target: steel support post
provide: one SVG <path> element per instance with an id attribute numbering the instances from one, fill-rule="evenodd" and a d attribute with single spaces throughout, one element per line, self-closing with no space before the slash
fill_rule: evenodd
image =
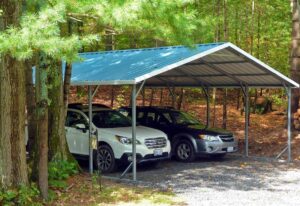
<path id="1" fill-rule="evenodd" d="M 93 155 L 92 138 L 92 99 L 93 97 L 92 93 L 92 89 L 90 85 L 88 87 L 88 98 L 89 114 L 89 171 L 91 175 L 93 172 Z"/>
<path id="2" fill-rule="evenodd" d="M 132 88 L 132 105 L 131 103 L 132 109 L 132 155 L 133 171 L 133 181 L 136 181 L 136 169 L 137 165 L 136 152 L 136 95 L 136 85 L 133 85 Z"/>
<path id="3" fill-rule="evenodd" d="M 244 107 L 245 111 L 245 145 L 244 143 L 245 151 L 245 156 L 248 157 L 249 155 L 249 153 L 248 148 L 249 150 L 248 143 L 248 138 L 249 122 L 249 90 L 248 86 L 245 86 L 241 85 L 241 88 L 243 92 L 245 103 Z"/>
<path id="4" fill-rule="evenodd" d="M 287 132 L 288 138 L 287 142 L 288 146 L 288 162 L 291 162 L 292 161 L 291 146 L 291 89 L 289 86 L 287 89 L 288 102 L 287 115 Z"/>
<path id="5" fill-rule="evenodd" d="M 209 89 L 207 88 L 203 88 L 202 86 L 202 89 L 204 92 L 206 99 L 206 127 L 209 128 L 210 124 L 209 119 L 210 121 L 210 108 L 209 93 Z"/>
<path id="6" fill-rule="evenodd" d="M 248 157 L 249 155 L 249 143 L 248 139 L 249 123 L 249 88 L 247 87 L 245 87 L 245 156 Z"/>

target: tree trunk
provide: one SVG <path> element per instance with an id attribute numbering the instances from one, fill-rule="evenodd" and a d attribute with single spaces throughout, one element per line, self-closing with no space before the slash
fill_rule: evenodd
<path id="1" fill-rule="evenodd" d="M 12 185 L 12 178 L 13 178 L 11 174 L 12 170 L 11 144 L 10 139 L 12 131 L 11 130 L 11 122 L 12 116 L 10 115 L 11 99 L 11 86 L 9 73 L 7 67 L 7 57 L 2 57 L 1 61 L 0 70 L 0 176 L 1 180 L 0 187 L 2 189 Z"/>
<path id="2" fill-rule="evenodd" d="M 160 101 L 159 105 L 162 106 L 163 100 L 163 93 L 164 89 L 162 87 L 160 90 Z"/>
<path id="3" fill-rule="evenodd" d="M 151 92 L 150 99 L 149 106 L 152 106 L 153 102 L 154 94 L 154 90 L 155 89 L 151 88 Z"/>
<path id="4" fill-rule="evenodd" d="M 13 180 L 13 185 L 28 185 L 27 165 L 26 160 L 25 135 L 25 109 L 26 101 L 25 78 L 25 67 L 24 63 L 8 57 L 8 66 L 10 74 L 10 82 L 12 87 L 11 94 L 11 103 L 10 114 L 12 118 L 11 121 L 11 135 L 10 139 L 11 143 L 11 153 L 13 164 L 12 170 Z"/>
<path id="5" fill-rule="evenodd" d="M 146 93 L 145 87 L 143 87 L 142 92 L 142 106 L 145 106 L 145 91 Z"/>
<path id="6" fill-rule="evenodd" d="M 299 48 L 300 42 L 300 33 L 299 16 L 299 12 L 298 1 L 296 0 L 291 0 L 292 10 L 292 39 L 291 60 L 291 78 L 297 82 L 299 83 L 300 81 L 300 46 Z M 299 106 L 299 99 L 300 95 L 299 88 L 295 88 L 297 89 L 292 89 L 292 106 L 291 104 L 292 113 L 296 112 Z"/>
<path id="7" fill-rule="evenodd" d="M 0 185 L 0 189 L 11 187 L 15 188 L 22 184 L 23 185 L 29 184 L 28 183 L 25 144 L 25 77 L 24 64 L 7 55 L 2 55 L 0 59 L 0 176 L 1 180 Z M 12 26 L 19 26 L 19 19 L 21 15 L 22 1 L 18 0 L 13 1 L 7 0 L 2 0 L 0 3 L 0 9 L 3 13 L 0 17 L 0 32 Z"/>
<path id="8" fill-rule="evenodd" d="M 213 115 L 212 126 L 215 127 L 216 125 L 216 92 L 217 92 L 216 88 L 213 88 L 212 100 L 213 108 Z"/>
<path id="9" fill-rule="evenodd" d="M 226 129 L 227 125 L 227 88 L 224 89 L 223 104 L 223 110 L 222 127 L 224 129 Z M 224 24 L 224 40 L 227 41 L 228 41 L 228 29 L 227 12 L 227 1 L 225 0 L 223 2 L 223 8 Z"/>
<path id="10" fill-rule="evenodd" d="M 256 88 L 255 91 L 255 95 L 253 105 L 253 109 L 252 113 L 255 114 L 256 112 L 257 107 L 257 103 L 258 93 Z"/>
<path id="11" fill-rule="evenodd" d="M 49 139 L 49 160 L 51 161 L 64 160 L 68 160 L 70 155 L 66 139 L 65 128 L 65 122 L 66 114 L 64 98 L 67 102 L 67 99 L 64 94 L 64 87 L 62 79 L 63 79 L 62 74 L 61 63 L 52 62 L 51 68 L 48 68 L 48 83 L 52 86 L 48 89 L 50 102 L 49 109 L 48 121 L 49 121 L 48 131 Z M 68 91 L 66 87 L 67 92 Z"/>
<path id="12" fill-rule="evenodd" d="M 114 86 L 111 86 L 111 102 L 110 105 L 112 109 L 114 105 L 115 93 Z"/>
<path id="13" fill-rule="evenodd" d="M 40 57 L 39 65 L 36 70 L 36 116 L 37 124 L 36 135 L 38 148 L 37 146 L 37 154 L 35 158 L 36 163 L 38 172 L 38 184 L 41 194 L 44 199 L 48 199 L 48 90 L 47 79 L 50 62 L 47 58 L 45 54 L 41 54 Z"/>
<path id="14" fill-rule="evenodd" d="M 65 73 L 63 85 L 63 90 L 64 102 L 65 108 L 64 106 L 65 118 L 67 114 L 68 102 L 68 97 L 70 89 L 71 81 L 72 65 L 68 63 L 66 63 Z"/>
<path id="15" fill-rule="evenodd" d="M 176 93 L 174 92 L 176 92 L 175 87 L 172 87 L 171 93 L 171 97 L 172 107 L 175 108 L 176 97 Z"/>
<path id="16" fill-rule="evenodd" d="M 240 106 L 240 97 L 241 89 L 237 89 L 237 101 L 236 110 L 239 110 Z"/>
<path id="17" fill-rule="evenodd" d="M 30 61 L 26 61 L 25 64 L 26 69 L 25 71 L 26 75 L 25 79 L 26 85 L 26 99 L 27 119 L 28 138 L 27 147 L 27 151 L 29 152 L 30 158 L 31 159 L 33 159 L 34 155 L 34 145 L 36 141 L 35 135 L 36 133 L 35 129 L 36 131 L 35 106 L 36 108 L 35 99 L 35 94 L 34 90 L 35 90 L 32 77 L 32 65 Z"/>
<path id="18" fill-rule="evenodd" d="M 177 109 L 180 110 L 182 106 L 184 98 L 184 94 L 185 92 L 183 88 L 181 88 L 179 97 L 177 105 Z"/>

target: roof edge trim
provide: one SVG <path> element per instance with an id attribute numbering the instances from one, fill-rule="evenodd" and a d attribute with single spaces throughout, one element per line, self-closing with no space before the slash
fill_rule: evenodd
<path id="1" fill-rule="evenodd" d="M 131 80 L 116 80 L 114 81 L 71 81 L 71 85 L 76 86 L 93 85 L 132 85 L 136 84 L 136 82 Z"/>

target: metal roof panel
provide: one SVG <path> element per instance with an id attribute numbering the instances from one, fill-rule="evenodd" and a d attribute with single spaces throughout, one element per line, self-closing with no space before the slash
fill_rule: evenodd
<path id="1" fill-rule="evenodd" d="M 229 87 L 241 85 L 241 81 L 249 86 L 265 85 L 263 87 L 281 87 L 284 85 L 292 87 L 300 87 L 297 83 L 282 74 L 234 45 L 230 43 L 215 43 L 211 44 L 201 44 L 197 45 L 193 48 L 189 48 L 184 46 L 179 46 L 139 49 L 123 50 L 101 52 L 81 53 L 80 56 L 84 61 L 73 63 L 71 82 L 74 85 L 107 85 L 130 84 L 137 84 L 145 80 L 149 81 L 145 85 L 163 85 L 164 80 L 166 84 L 172 83 L 175 86 L 179 86 L 198 85 L 195 79 L 199 80 L 199 85 L 203 84 L 211 87 L 224 86 L 228 85 Z M 178 78 L 172 79 L 173 75 Z"/>

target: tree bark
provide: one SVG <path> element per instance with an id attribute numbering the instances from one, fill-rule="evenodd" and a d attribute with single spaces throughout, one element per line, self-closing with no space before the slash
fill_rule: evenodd
<path id="1" fill-rule="evenodd" d="M 300 81 L 300 46 L 299 48 L 300 42 L 300 33 L 299 16 L 299 12 L 298 1 L 296 0 L 291 0 L 292 10 L 292 36 L 291 63 L 291 69 L 290 67 L 291 74 L 291 78 L 297 82 L 299 83 Z M 300 93 L 299 88 L 295 88 L 297 89 L 292 89 L 292 103 L 291 107 L 292 113 L 296 112 L 299 106 L 299 101 Z"/>
<path id="2" fill-rule="evenodd" d="M 72 65 L 70 63 L 66 63 L 65 72 L 64 80 L 63 85 L 63 91 L 64 101 L 63 99 L 64 103 L 65 107 L 64 106 L 65 117 L 66 117 L 68 105 L 68 97 L 70 89 L 71 81 Z"/>
<path id="3" fill-rule="evenodd" d="M 52 66 L 48 72 L 48 81 L 51 86 L 49 89 L 49 98 L 51 102 L 49 106 L 49 113 L 48 118 L 49 124 L 48 128 L 49 140 L 49 160 L 51 161 L 64 160 L 68 160 L 69 154 L 68 146 L 66 141 L 65 126 L 66 111 L 66 107 L 65 100 L 67 103 L 67 96 L 68 92 L 65 96 L 64 93 L 64 89 L 67 93 L 69 85 L 63 85 L 61 63 L 53 62 Z"/>
<path id="4" fill-rule="evenodd" d="M 163 93 L 164 89 L 162 87 L 160 90 L 160 100 L 159 105 L 162 106 L 163 100 Z"/>
<path id="5" fill-rule="evenodd" d="M 13 180 L 13 185 L 28 185 L 27 165 L 26 160 L 25 135 L 25 107 L 26 103 L 25 76 L 25 67 L 24 63 L 11 58 L 7 58 L 9 59 L 8 63 L 11 81 L 10 82 L 12 87 L 11 92 L 11 106 L 10 110 L 11 120 L 11 135 L 10 139 L 11 143 L 11 153 L 13 164 L 12 170 Z"/>
<path id="6" fill-rule="evenodd" d="M 35 135 L 36 133 L 35 128 L 36 130 L 35 107 L 36 107 L 35 100 L 35 90 L 32 77 L 32 65 L 30 61 L 26 61 L 25 64 L 26 69 L 25 70 L 26 75 L 25 79 L 26 89 L 26 99 L 27 119 L 28 136 L 27 149 L 28 153 L 29 151 L 30 159 L 34 159 L 34 145 L 36 141 Z"/>
<path id="7" fill-rule="evenodd" d="M 3 57 L 1 60 L 0 71 L 0 176 L 1 180 L 0 185 L 1 189 L 6 188 L 12 185 L 12 178 L 13 178 L 11 174 L 12 168 L 11 145 L 10 139 L 11 135 L 11 122 L 12 116 L 10 115 L 11 99 L 11 86 L 9 73 L 7 67 L 6 61 L 7 57 Z"/>
<path id="8" fill-rule="evenodd" d="M 241 89 L 237 89 L 237 101 L 236 110 L 239 110 L 240 106 L 240 97 Z"/>
<path id="9" fill-rule="evenodd" d="M 36 162 L 38 174 L 38 184 L 41 194 L 44 199 L 48 199 L 48 94 L 47 79 L 50 62 L 45 53 L 40 55 L 39 65 L 36 70 L 36 113 L 37 127 L 36 131 L 37 143 L 38 147 L 37 148 Z"/>
<path id="10" fill-rule="evenodd" d="M 185 90 L 182 88 L 181 87 L 180 93 L 177 104 L 177 109 L 180 110 L 183 104 Z"/>
<path id="11" fill-rule="evenodd" d="M 142 106 L 145 106 L 145 94 L 146 90 L 144 86 L 142 90 Z"/>
<path id="12" fill-rule="evenodd" d="M 213 88 L 212 100 L 213 108 L 213 115 L 212 126 L 215 127 L 216 125 L 216 95 L 217 89 L 215 88 Z"/>
<path id="13" fill-rule="evenodd" d="M 223 103 L 223 110 L 222 127 L 224 129 L 226 129 L 227 125 L 227 88 L 226 88 L 222 90 L 224 90 Z M 223 10 L 224 26 L 224 40 L 227 41 L 228 41 L 228 29 L 227 12 L 227 1 L 225 0 L 223 2 Z"/>
<path id="14" fill-rule="evenodd" d="M 151 88 L 151 93 L 150 97 L 149 106 L 152 106 L 153 102 L 154 94 L 154 90 L 155 89 Z"/>
<path id="15" fill-rule="evenodd" d="M 22 184 L 23 185 L 28 183 L 25 144 L 25 72 L 23 63 L 7 55 L 2 55 L 0 59 L 0 176 L 1 180 L 0 185 L 0 189 L 10 187 L 15 188 Z M 0 3 L 0 9 L 3 13 L 0 17 L 0 32 L 12 26 L 19 26 L 19 19 L 21 15 L 22 1 L 18 0 L 13 1 L 7 0 L 2 0 Z"/>
<path id="16" fill-rule="evenodd" d="M 110 105 L 112 109 L 114 105 L 115 93 L 114 86 L 111 86 L 111 102 Z"/>

